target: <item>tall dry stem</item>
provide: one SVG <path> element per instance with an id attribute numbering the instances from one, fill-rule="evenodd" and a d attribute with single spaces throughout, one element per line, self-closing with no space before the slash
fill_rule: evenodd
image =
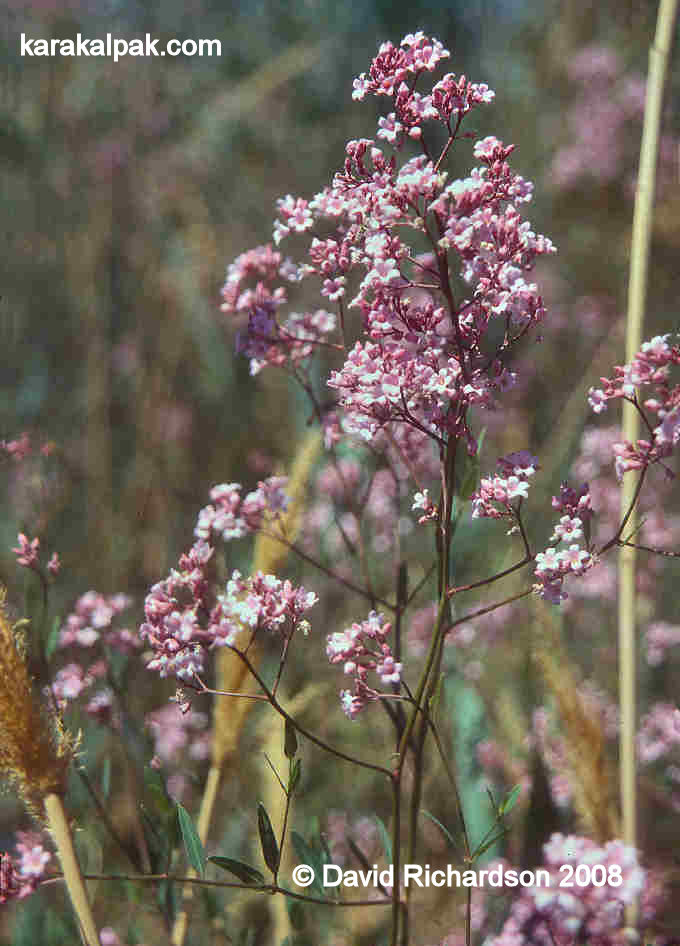
<path id="1" fill-rule="evenodd" d="M 644 121 L 633 222 L 626 331 L 626 362 L 630 363 L 641 346 L 643 319 L 646 299 L 661 118 L 665 84 L 671 44 L 677 13 L 677 0 L 660 0 L 655 38 L 650 50 Z M 636 614 L 636 549 L 622 546 L 619 553 L 619 588 L 618 611 L 620 731 L 620 789 L 622 813 L 622 837 L 626 844 L 637 848 L 635 739 L 636 735 L 636 655 L 635 636 Z M 635 405 L 626 400 L 623 405 L 623 438 L 634 443 L 639 437 L 640 418 Z M 623 478 L 621 501 L 622 518 L 626 514 L 633 501 L 636 485 L 636 476 L 630 471 Z M 637 910 L 634 904 L 628 912 L 628 922 L 635 926 Z M 628 533 L 635 532 L 637 519 L 634 511 L 628 522 Z"/>
<path id="2" fill-rule="evenodd" d="M 66 884 L 86 946 L 99 946 L 99 939 L 83 878 L 75 853 L 71 834 L 63 803 L 68 769 L 76 747 L 51 711 L 41 704 L 30 676 L 22 642 L 9 621 L 4 607 L 5 591 L 0 588 L 0 771 L 9 777 L 29 812 L 49 828 L 58 851 Z"/>

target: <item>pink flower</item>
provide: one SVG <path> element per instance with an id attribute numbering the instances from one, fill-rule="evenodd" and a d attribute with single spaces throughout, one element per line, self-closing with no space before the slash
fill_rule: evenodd
<path id="1" fill-rule="evenodd" d="M 391 623 L 385 623 L 383 615 L 372 610 L 366 620 L 328 636 L 326 651 L 329 660 L 332 664 L 343 662 L 345 673 L 354 677 L 354 691 L 343 690 L 340 694 L 342 709 L 350 719 L 354 719 L 367 703 L 379 699 L 379 692 L 367 684 L 368 672 L 376 673 L 384 685 L 395 685 L 401 682 L 402 663 L 394 660 L 390 647 L 386 639 L 391 630 Z"/>
<path id="2" fill-rule="evenodd" d="M 27 538 L 23 533 L 18 533 L 18 547 L 12 549 L 16 556 L 18 564 L 37 571 L 38 565 L 38 552 L 40 545 L 40 541 L 37 537 L 30 541 Z"/>
<path id="3" fill-rule="evenodd" d="M 59 557 L 58 553 L 54 552 L 50 558 L 47 565 L 47 569 L 51 575 L 55 576 L 59 574 L 62 564 Z"/>

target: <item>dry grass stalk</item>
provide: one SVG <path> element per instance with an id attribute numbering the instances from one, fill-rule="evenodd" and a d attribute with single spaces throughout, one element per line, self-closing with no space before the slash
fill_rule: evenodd
<path id="1" fill-rule="evenodd" d="M 588 835 L 601 843 L 619 836 L 619 824 L 615 802 L 615 780 L 611 762 L 608 756 L 603 722 L 593 711 L 579 692 L 579 685 L 573 666 L 559 644 L 556 634 L 543 637 L 544 643 L 534 650 L 534 659 L 555 702 L 562 724 L 562 733 L 565 743 L 570 770 L 565 773 L 573 793 L 574 807 Z"/>
<path id="2" fill-rule="evenodd" d="M 631 249 L 626 326 L 626 362 L 630 362 L 641 347 L 646 302 L 654 211 L 654 202 L 664 93 L 677 16 L 678 0 L 659 0 L 655 36 L 649 52 L 649 66 L 639 169 L 636 190 Z M 622 815 L 623 841 L 633 847 L 637 847 L 636 714 L 636 549 L 623 546 L 619 551 L 619 585 L 618 608 L 620 738 L 620 769 L 619 774 Z M 639 438 L 640 419 L 634 404 L 624 400 L 622 421 L 623 437 L 633 443 Z M 621 494 L 621 510 L 624 517 L 633 502 L 637 478 L 630 472 L 623 479 Z M 627 907 L 627 920 L 632 927 L 636 924 L 638 906 L 635 902 Z M 635 532 L 637 515 L 634 509 L 628 522 L 627 533 Z"/>
<path id="3" fill-rule="evenodd" d="M 63 794 L 68 768 L 73 755 L 73 745 L 57 722 L 49 717 L 38 699 L 29 672 L 22 642 L 7 618 L 4 606 L 5 592 L 0 590 L 0 770 L 9 777 L 29 812 L 39 820 L 44 820 L 44 799 L 50 794 Z"/>
<path id="4" fill-rule="evenodd" d="M 66 788 L 67 773 L 75 751 L 75 744 L 55 718 L 40 702 L 30 675 L 23 646 L 8 618 L 4 607 L 5 591 L 0 588 L 0 771 L 9 777 L 29 812 L 49 828 L 58 851 L 67 888 L 87 946 L 99 946 L 99 939 L 83 878 L 76 857 L 70 830 L 62 799 Z"/>

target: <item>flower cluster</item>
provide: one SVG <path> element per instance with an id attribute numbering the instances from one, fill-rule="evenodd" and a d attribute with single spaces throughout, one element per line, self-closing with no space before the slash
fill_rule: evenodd
<path id="1" fill-rule="evenodd" d="M 254 631 L 259 628 L 288 637 L 298 626 L 307 633 L 310 625 L 302 618 L 305 612 L 315 605 L 318 599 L 315 593 L 306 591 L 302 586 L 296 588 L 289 580 L 281 580 L 272 575 L 265 575 L 259 570 L 254 576 L 244 579 L 239 571 L 234 571 L 226 587 L 226 593 L 217 595 L 217 603 L 211 614 L 211 621 L 220 643 L 233 645 L 242 630 L 249 628 Z"/>
<path id="2" fill-rule="evenodd" d="M 449 58 L 450 54 L 437 39 L 427 39 L 421 30 L 414 34 L 408 34 L 397 48 L 390 42 L 383 43 L 371 65 L 368 77 L 363 72 L 354 82 L 353 100 L 361 100 L 368 93 L 393 97 L 397 86 L 401 87 L 410 76 L 417 76 L 424 71 L 433 71 L 441 60 Z M 400 109 L 400 118 L 404 112 Z"/>
<path id="3" fill-rule="evenodd" d="M 275 516 L 285 510 L 288 503 L 284 490 L 287 481 L 285 477 L 271 477 L 259 483 L 257 489 L 247 494 L 245 498 L 241 497 L 242 486 L 238 483 L 220 484 L 212 488 L 210 492 L 211 504 L 200 510 L 194 533 L 196 539 L 210 542 L 213 533 L 220 535 L 224 541 L 236 539 L 257 531 L 261 528 L 267 516 Z"/>
<path id="4" fill-rule="evenodd" d="M 145 621 L 140 628 L 140 634 L 151 646 L 154 655 L 147 667 L 159 671 L 162 677 L 172 675 L 189 682 L 203 672 L 206 650 L 219 646 L 232 646 L 243 629 L 277 631 L 285 637 L 301 624 L 304 612 L 317 602 L 316 595 L 261 572 L 246 580 L 235 570 L 223 594 L 216 594 L 208 570 L 215 550 L 211 542 L 215 533 L 227 541 L 256 532 L 286 509 L 289 500 L 284 491 L 287 480 L 282 477 L 268 477 L 242 499 L 242 486 L 237 483 L 219 484 L 210 490 L 211 503 L 200 511 L 194 533 L 196 541 L 188 553 L 181 555 L 178 569 L 173 569 L 168 577 L 152 587 L 145 601 Z"/>
<path id="5" fill-rule="evenodd" d="M 535 572 L 538 582 L 534 586 L 544 599 L 558 605 L 567 595 L 562 586 L 566 575 L 582 575 L 595 565 L 595 561 L 590 551 L 581 547 L 578 540 L 589 535 L 590 520 L 592 515 L 591 501 L 588 485 L 584 484 L 577 490 L 564 483 L 560 488 L 559 496 L 553 498 L 552 507 L 562 514 L 551 536 L 551 542 L 570 544 L 558 552 L 556 546 L 549 546 L 545 552 L 538 553 L 535 558 L 536 567 Z"/>
<path id="6" fill-rule="evenodd" d="M 628 470 L 643 469 L 670 456 L 680 441 L 680 385 L 671 386 L 670 367 L 680 365 L 680 347 L 669 343 L 670 334 L 665 334 L 645 342 L 630 364 L 615 367 L 614 379 L 601 378 L 602 388 L 589 390 L 589 402 L 595 413 L 602 413 L 611 399 L 626 399 L 638 404 L 636 389 L 645 386 L 653 387 L 652 396 L 645 399 L 641 406 L 656 417 L 656 423 L 644 419 L 650 433 L 649 439 L 640 439 L 634 444 L 625 440 L 614 445 L 616 474 L 619 481 Z"/>
<path id="7" fill-rule="evenodd" d="M 568 144 L 558 149 L 553 160 L 552 175 L 553 184 L 557 190 L 574 190 L 588 179 L 602 186 L 623 179 L 626 169 L 626 159 L 630 157 L 631 137 L 636 140 L 638 134 L 631 136 L 630 122 L 639 120 L 644 113 L 645 83 L 644 77 L 636 73 L 625 74 L 623 66 L 614 50 L 605 46 L 588 45 L 569 57 L 568 78 L 577 85 L 572 105 L 560 119 L 567 131 Z M 589 115 L 589 122 L 584 122 L 583 115 Z"/>
<path id="8" fill-rule="evenodd" d="M 30 895 L 37 887 L 44 875 L 47 867 L 52 857 L 51 853 L 44 847 L 39 836 L 34 832 L 17 832 L 17 841 L 15 845 L 17 854 L 14 858 L 5 852 L 0 855 L 0 904 L 13 899 L 22 899 Z"/>
<path id="9" fill-rule="evenodd" d="M 528 496 L 529 483 L 528 478 L 538 470 L 538 461 L 525 449 L 500 458 L 497 462 L 503 474 L 480 479 L 480 488 L 472 495 L 472 518 L 485 517 L 497 519 L 505 518 L 515 521 L 516 513 L 510 502 L 515 499 L 520 500 Z"/>
<path id="10" fill-rule="evenodd" d="M 641 762 L 647 764 L 654 762 L 666 755 L 670 754 L 680 743 L 680 709 L 671 704 L 657 703 L 652 708 L 643 718 L 638 739 L 638 748 Z"/>
<path id="11" fill-rule="evenodd" d="M 18 533 L 18 546 L 11 549 L 16 555 L 17 563 L 22 566 L 40 573 L 39 551 L 40 545 L 40 541 L 37 536 L 30 541 L 24 533 Z M 61 564 L 58 553 L 54 552 L 50 558 L 46 566 L 48 573 L 54 577 L 58 574 L 61 568 Z"/>
<path id="12" fill-rule="evenodd" d="M 328 636 L 326 651 L 329 660 L 332 664 L 344 662 L 344 673 L 354 676 L 354 691 L 344 690 L 339 693 L 343 710 L 350 719 L 354 719 L 368 702 L 377 700 L 380 695 L 379 691 L 369 686 L 367 682 L 369 672 L 376 673 L 384 686 L 399 684 L 401 679 L 402 664 L 395 661 L 389 644 L 386 639 L 391 630 L 391 623 L 386 623 L 382 614 L 372 611 L 366 620 Z"/>
<path id="13" fill-rule="evenodd" d="M 77 600 L 73 611 L 67 618 L 59 636 L 59 646 L 63 648 L 72 646 L 91 647 L 98 642 L 104 643 L 106 647 L 121 653 L 134 653 L 139 647 L 139 639 L 128 629 L 113 628 L 112 623 L 115 618 L 130 607 L 133 599 L 122 593 L 106 596 L 90 589 Z"/>
<path id="14" fill-rule="evenodd" d="M 168 577 L 152 586 L 145 600 L 145 621 L 140 628 L 140 636 L 151 645 L 154 655 L 147 669 L 158 670 L 162 677 L 170 675 L 189 681 L 203 671 L 203 648 L 215 643 L 215 635 L 209 628 L 205 619 L 211 609 L 209 594 L 210 584 L 207 573 L 207 568 L 215 550 L 200 538 L 189 551 L 181 556 L 178 569 L 172 569 Z"/>
<path id="15" fill-rule="evenodd" d="M 282 325 L 277 322 L 273 310 L 260 305 L 249 314 L 248 329 L 237 337 L 237 350 L 250 358 L 250 370 L 252 375 L 257 374 L 266 364 L 277 365 L 294 364 L 310 357 L 317 347 L 336 327 L 336 318 L 334 314 L 321 309 L 311 313 L 292 313 Z"/>
<path id="16" fill-rule="evenodd" d="M 429 496 L 429 490 L 426 488 L 415 493 L 413 498 L 412 511 L 417 511 L 422 513 L 418 520 L 418 524 L 423 524 L 429 521 L 433 521 L 437 518 L 438 512 L 437 506 Z"/>
<path id="17" fill-rule="evenodd" d="M 630 903 L 639 895 L 645 883 L 645 873 L 638 863 L 636 852 L 619 841 L 611 841 L 600 847 L 593 841 L 582 837 L 553 834 L 544 848 L 544 864 L 550 875 L 550 886 L 524 887 L 514 900 L 510 914 L 500 934 L 492 940 L 490 946 L 523 946 L 528 942 L 541 946 L 552 946 L 556 943 L 589 942 L 604 946 L 618 946 L 625 905 Z M 598 864 L 598 871 L 589 873 L 590 881 L 580 885 L 584 878 L 570 887 L 559 886 L 566 876 L 560 869 L 564 865 L 593 867 Z"/>
<path id="18" fill-rule="evenodd" d="M 148 641 L 155 654 L 147 667 L 159 671 L 162 677 L 172 675 L 189 682 L 203 672 L 206 650 L 218 646 L 233 645 L 240 633 L 248 627 L 254 632 L 261 628 L 287 636 L 302 623 L 303 614 L 317 602 L 316 594 L 260 572 L 245 580 L 238 571 L 234 571 L 224 593 L 214 597 L 206 569 L 215 549 L 199 539 L 190 550 L 180 558 L 178 569 L 173 569 L 168 577 L 152 587 L 145 601 L 145 620 L 140 629 L 141 636 Z"/>
<path id="19" fill-rule="evenodd" d="M 680 626 L 670 624 L 662 620 L 649 625 L 646 632 L 647 654 L 647 661 L 650 666 L 659 666 L 665 658 L 667 650 L 680 644 Z"/>
<path id="20" fill-rule="evenodd" d="M 309 200 L 288 195 L 279 201 L 274 236 L 276 244 L 291 233 L 310 235 L 307 260 L 298 266 L 267 245 L 242 255 L 228 268 L 221 309 L 231 316 L 249 315 L 248 329 L 237 346 L 251 358 L 251 371 L 259 371 L 264 363 L 292 365 L 305 357 L 336 328 L 333 317 L 324 311 L 281 318 L 278 311 L 288 300 L 286 284 L 313 276 L 321 281 L 320 295 L 342 306 L 351 274 L 356 273 L 360 287 L 350 306 L 361 310 L 365 334 L 348 353 L 343 368 L 332 372 L 328 384 L 336 393 L 344 413 L 343 430 L 371 440 L 387 425 L 408 426 L 439 442 L 446 436 L 465 436 L 474 452 L 474 439 L 465 418 L 469 406 L 492 407 L 495 395 L 515 382 L 500 356 L 545 313 L 537 288 L 525 278 L 537 256 L 555 251 L 549 240 L 535 234 L 516 206 L 531 199 L 532 186 L 510 170 L 507 160 L 514 148 L 490 136 L 475 143 L 474 156 L 479 163 L 465 180 L 450 182 L 440 166 L 466 115 L 494 98 L 488 87 L 448 73 L 427 92 L 416 90 L 416 82 L 450 55 L 439 41 L 418 33 L 406 37 L 398 47 L 385 42 L 366 73 L 354 81 L 354 99 L 370 94 L 391 98 L 395 109 L 380 120 L 376 136 L 397 151 L 410 139 L 423 151 L 400 165 L 371 138 L 348 142 L 344 165 L 329 186 Z M 438 161 L 432 158 L 423 136 L 426 122 L 442 126 L 449 140 Z M 500 319 L 506 329 L 491 358 L 485 341 L 490 322 Z M 460 275 L 469 288 L 468 298 L 454 299 L 451 282 Z M 430 245 L 425 255 L 404 240 L 409 231 Z"/>
<path id="21" fill-rule="evenodd" d="M 154 737 L 154 758 L 151 763 L 155 766 L 166 765 L 175 765 L 182 750 L 186 749 L 191 760 L 202 761 L 210 755 L 210 733 L 208 727 L 208 716 L 190 708 L 186 713 L 175 703 L 169 703 L 146 715 L 145 722 Z"/>
<path id="22" fill-rule="evenodd" d="M 680 813 L 680 708 L 670 703 L 658 702 L 651 707 L 642 720 L 638 735 L 638 752 L 640 763 L 644 765 L 663 764 L 663 772 L 670 786 L 669 801 L 675 811 Z"/>
<path id="23" fill-rule="evenodd" d="M 32 446 L 30 437 L 27 432 L 23 432 L 19 437 L 10 441 L 0 440 L 0 450 L 7 456 L 16 462 L 20 462 L 22 460 L 32 452 Z"/>
<path id="24" fill-rule="evenodd" d="M 73 661 L 60 668 L 52 681 L 51 688 L 53 696 L 61 710 L 85 694 L 89 701 L 83 706 L 86 713 L 101 724 L 117 727 L 121 721 L 113 689 L 106 682 L 110 667 L 108 661 L 111 652 L 126 655 L 134 655 L 140 649 L 141 643 L 137 635 L 127 628 L 120 628 L 113 625 L 115 619 L 131 606 L 132 598 L 122 593 L 107 596 L 92 590 L 82 595 L 77 601 L 73 612 L 69 614 L 59 633 L 58 647 L 62 649 L 71 648 L 95 649 L 104 657 L 91 662 L 87 667 Z"/>
<path id="25" fill-rule="evenodd" d="M 248 314 L 258 306 L 270 309 L 286 301 L 286 291 L 284 286 L 279 286 L 272 292 L 268 291 L 267 284 L 284 277 L 282 272 L 283 258 L 279 252 L 272 249 L 271 245 L 259 247 L 242 254 L 228 267 L 226 281 L 222 291 L 223 304 L 220 309 L 228 315 Z M 257 280 L 255 290 L 247 287 L 252 280 Z"/>

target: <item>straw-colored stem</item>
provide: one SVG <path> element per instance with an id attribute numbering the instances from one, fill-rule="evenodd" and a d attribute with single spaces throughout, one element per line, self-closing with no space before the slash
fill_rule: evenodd
<path id="1" fill-rule="evenodd" d="M 630 363 L 641 346 L 652 228 L 655 185 L 663 95 L 671 42 L 677 11 L 677 0 L 660 0 L 655 38 L 650 50 L 645 112 L 633 224 L 626 332 L 626 362 Z M 636 734 L 636 651 L 635 640 L 636 596 L 635 590 L 636 550 L 626 545 L 619 550 L 619 598 L 618 602 L 620 730 L 620 783 L 623 840 L 628 846 L 637 847 L 635 742 Z M 639 437 L 639 415 L 634 405 L 624 400 L 623 411 L 623 437 L 634 443 Z M 621 500 L 622 516 L 630 508 L 636 484 L 636 477 L 631 473 L 624 476 Z M 632 904 L 627 915 L 628 924 L 635 925 L 637 918 L 637 904 Z M 628 532 L 635 532 L 637 517 L 634 510 L 628 522 Z"/>
<path id="2" fill-rule="evenodd" d="M 62 866 L 65 881 L 71 901 L 80 925 L 83 941 L 89 946 L 100 946 L 100 941 L 82 874 L 76 856 L 71 833 L 61 798 L 58 794 L 51 793 L 46 796 L 44 802 L 45 811 L 52 836 L 56 845 Z"/>
<path id="3" fill-rule="evenodd" d="M 213 812 L 219 789 L 221 778 L 221 766 L 213 764 L 209 770 L 197 822 L 197 830 L 202 843 L 206 843 L 210 827 Z M 189 904 L 193 897 L 193 888 L 191 884 L 185 884 L 182 895 L 183 901 L 183 907 L 178 913 L 173 927 L 171 941 L 174 946 L 182 946 L 186 935 L 189 916 Z M 193 878 L 197 876 L 196 872 L 192 868 L 188 875 Z"/>

